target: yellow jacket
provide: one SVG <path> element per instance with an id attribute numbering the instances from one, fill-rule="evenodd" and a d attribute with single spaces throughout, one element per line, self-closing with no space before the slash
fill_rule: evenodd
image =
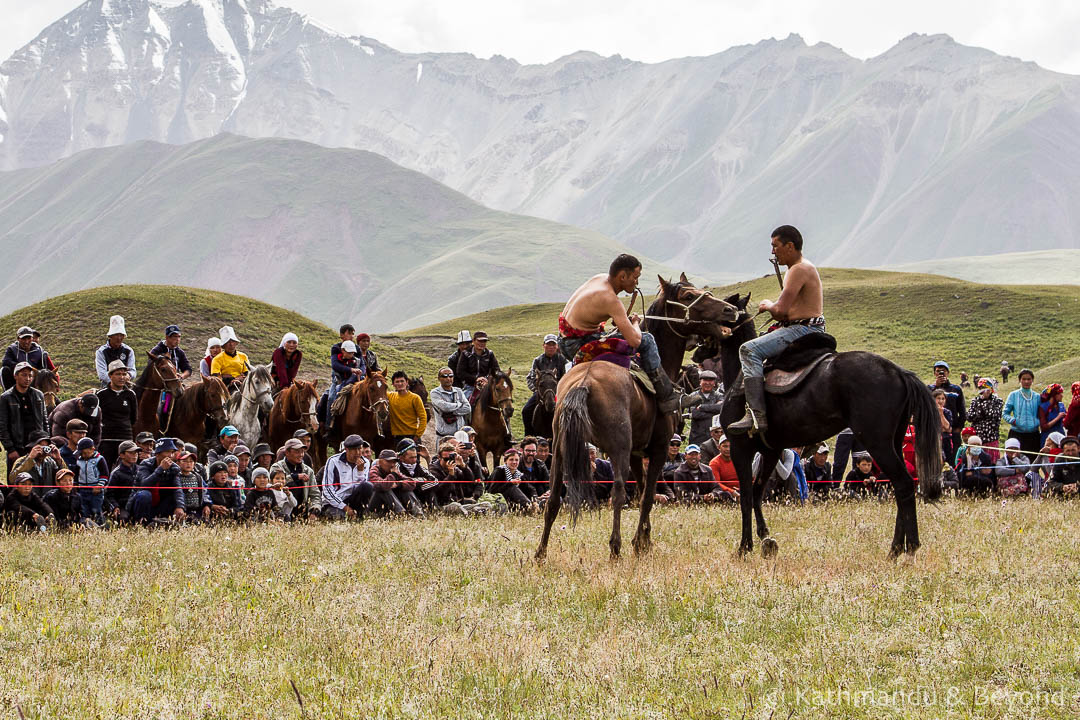
<path id="1" fill-rule="evenodd" d="M 238 351 L 234 357 L 230 357 L 223 351 L 215 356 L 211 365 L 211 375 L 226 375 L 236 378 L 247 372 L 249 368 L 248 359 L 245 353 Z"/>
<path id="2" fill-rule="evenodd" d="M 397 436 L 422 436 L 426 428 L 427 420 L 426 412 L 422 400 L 417 394 L 410 392 L 400 394 L 394 390 L 388 393 L 390 425 L 390 434 Z"/>

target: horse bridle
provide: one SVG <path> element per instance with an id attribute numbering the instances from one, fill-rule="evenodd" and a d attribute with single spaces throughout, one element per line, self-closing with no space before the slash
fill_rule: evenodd
<path id="1" fill-rule="evenodd" d="M 253 398 L 248 398 L 248 387 L 251 382 L 252 375 L 249 374 L 248 378 L 246 379 L 243 387 L 242 398 L 256 405 L 260 404 L 260 398 L 268 394 L 272 399 L 273 395 L 271 388 L 268 387 L 263 390 L 256 391 L 252 388 L 252 393 L 256 393 Z"/>
<path id="2" fill-rule="evenodd" d="M 178 390 L 174 391 L 178 397 L 183 394 L 185 388 L 181 379 L 177 375 L 170 379 L 166 379 L 160 370 L 155 360 L 153 366 L 155 372 L 163 384 L 163 389 L 170 390 L 169 385 L 170 381 L 176 383 Z"/>
<path id="3" fill-rule="evenodd" d="M 707 290 L 701 290 L 689 304 L 680 302 L 676 299 L 664 299 L 665 305 L 673 305 L 682 308 L 683 314 L 683 318 L 667 316 L 668 315 L 655 316 L 644 314 L 642 317 L 646 319 L 659 320 L 666 322 L 673 333 L 682 338 L 687 339 L 690 335 L 685 335 L 677 330 L 672 324 L 685 324 L 702 323 L 707 321 L 693 320 L 690 317 L 692 307 L 705 297 L 713 297 L 712 293 Z M 642 305 L 644 309 L 644 296 L 635 288 L 635 294 L 641 297 Z"/>
<path id="4" fill-rule="evenodd" d="M 309 418 L 317 413 L 311 412 L 306 412 L 301 409 L 298 409 L 299 417 L 295 419 L 291 419 L 288 417 L 287 408 L 283 402 L 283 417 L 285 422 L 293 424 L 303 422 L 305 418 Z M 299 386 L 293 384 L 289 390 L 291 400 L 291 392 Z M 301 403 L 298 399 L 297 404 L 298 408 L 303 408 Z"/>
<path id="5" fill-rule="evenodd" d="M 550 388 L 546 388 L 536 394 L 542 404 L 548 395 L 552 396 L 553 402 L 557 399 L 556 389 Z M 538 373 L 541 376 L 550 375 L 557 380 L 557 374 L 556 370 L 550 369 L 542 370 Z"/>
<path id="6" fill-rule="evenodd" d="M 512 401 L 513 403 L 512 391 L 510 391 L 506 397 L 498 400 L 495 399 L 495 390 L 494 379 L 491 382 L 491 399 L 494 405 L 489 405 L 488 409 L 499 413 L 503 421 L 505 430 L 508 436 L 512 437 L 512 432 L 509 423 L 509 413 L 513 412 Z M 503 403 L 508 403 L 509 407 L 502 407 Z"/>

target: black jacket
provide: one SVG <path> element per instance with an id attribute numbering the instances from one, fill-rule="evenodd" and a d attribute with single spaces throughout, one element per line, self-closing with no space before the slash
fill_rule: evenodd
<path id="1" fill-rule="evenodd" d="M 57 522 L 63 526 L 79 522 L 81 513 L 81 496 L 74 489 L 69 493 L 64 493 L 58 488 L 54 488 L 45 494 L 43 501 L 49 506 Z"/>
<path id="2" fill-rule="evenodd" d="M 483 484 L 476 481 L 476 477 L 467 463 L 464 468 L 454 465 L 454 471 L 449 473 L 444 470 L 440 462 L 433 462 L 428 471 L 431 476 L 447 487 L 440 494 L 440 498 L 447 501 L 453 501 L 472 500 L 480 497 L 483 492 Z"/>
<path id="3" fill-rule="evenodd" d="M 676 496 L 681 499 L 692 500 L 699 499 L 716 488 L 715 478 L 710 468 L 699 461 L 697 468 L 691 468 L 685 461 L 675 470 L 673 483 Z"/>
<path id="4" fill-rule="evenodd" d="M 556 374 L 556 381 L 561 380 L 566 370 L 566 359 L 559 353 L 552 357 L 548 357 L 546 353 L 538 356 L 533 360 L 531 369 L 526 379 L 529 389 L 536 393 L 536 381 L 538 374 L 544 371 L 554 370 Z"/>
<path id="5" fill-rule="evenodd" d="M 1080 465 L 1070 464 L 1074 462 L 1080 462 L 1080 459 L 1072 458 L 1068 456 L 1058 455 L 1055 459 L 1055 463 L 1047 487 L 1050 493 L 1057 495 L 1064 495 L 1063 490 L 1064 486 L 1072 484 L 1080 483 Z"/>
<path id="6" fill-rule="evenodd" d="M 135 394 L 132 390 L 125 388 L 119 392 L 114 391 L 110 386 L 97 391 L 99 402 L 103 440 L 131 440 L 133 436 L 132 428 L 136 421 L 137 413 L 137 399 Z"/>
<path id="7" fill-rule="evenodd" d="M 498 362 L 492 351 L 488 350 L 482 355 L 478 355 L 471 349 L 459 356 L 456 367 L 452 368 L 455 376 L 455 385 L 462 387 L 475 385 L 477 377 L 487 377 L 500 370 Z"/>
<path id="8" fill-rule="evenodd" d="M 87 423 L 88 428 L 87 437 L 93 438 L 96 444 L 101 442 L 101 427 L 100 418 L 101 414 L 99 409 L 97 416 L 91 416 L 83 412 L 80 406 L 81 398 L 75 397 L 58 404 L 48 416 L 49 426 L 55 429 L 56 433 L 62 435 L 66 434 L 66 425 L 70 420 L 79 419 Z"/>
<path id="9" fill-rule="evenodd" d="M 156 457 L 151 457 L 138 463 L 136 473 L 137 485 L 144 487 L 170 487 L 176 489 L 154 491 L 159 498 L 171 493 L 175 503 L 174 507 L 185 508 L 186 504 L 183 490 L 178 487 L 178 479 L 180 472 L 178 465 L 174 463 L 166 470 L 159 468 Z"/>
<path id="10" fill-rule="evenodd" d="M 530 484 L 535 491 L 535 495 L 541 495 L 548 491 L 549 487 L 549 472 L 547 466 L 538 461 L 534 460 L 531 468 L 525 466 L 524 461 L 518 466 L 523 475 L 522 481 Z"/>
<path id="11" fill-rule="evenodd" d="M 173 364 L 180 373 L 193 371 L 191 367 L 184 351 L 178 347 L 171 349 L 166 345 L 163 339 L 151 350 L 151 354 L 157 356 L 168 355 Z"/>
<path id="12" fill-rule="evenodd" d="M 138 465 L 128 466 L 119 460 L 111 472 L 109 480 L 105 490 L 105 497 L 103 503 L 104 512 L 110 512 L 116 508 L 125 509 L 131 494 L 136 491 L 131 488 L 140 484 L 137 480 Z"/>
<path id="13" fill-rule="evenodd" d="M 0 440 L 6 452 L 17 451 L 21 452 L 28 447 L 27 437 L 32 430 L 37 429 L 49 434 L 49 427 L 46 415 L 44 397 L 40 390 L 32 387 L 28 388 L 27 393 L 29 395 L 33 421 L 32 427 L 24 428 L 20 410 L 20 403 L 13 387 L 0 394 Z"/>
<path id="14" fill-rule="evenodd" d="M 44 518 L 51 514 L 52 510 L 35 491 L 31 491 L 30 495 L 24 497 L 20 495 L 16 488 L 12 488 L 7 495 L 3 507 L 4 514 L 12 521 L 27 524 L 33 524 L 33 514 L 39 514 Z"/>

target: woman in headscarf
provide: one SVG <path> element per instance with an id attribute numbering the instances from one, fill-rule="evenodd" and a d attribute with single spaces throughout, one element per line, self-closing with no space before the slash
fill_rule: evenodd
<path id="1" fill-rule="evenodd" d="M 1080 381 L 1072 383 L 1071 392 L 1072 397 L 1071 402 L 1066 412 L 1066 416 L 1063 422 L 1067 436 L 1077 436 L 1080 431 Z"/>
<path id="2" fill-rule="evenodd" d="M 209 338 L 207 342 L 206 354 L 200 363 L 200 369 L 201 375 L 205 378 L 211 377 L 211 367 L 214 357 L 221 352 L 222 345 L 221 340 L 217 337 Z"/>
<path id="3" fill-rule="evenodd" d="M 1060 384 L 1053 383 L 1041 394 L 1038 413 L 1042 441 L 1045 443 L 1047 437 L 1054 432 L 1060 432 L 1064 434 L 1063 422 L 1066 414 L 1066 410 L 1062 400 L 1064 390 Z"/>
<path id="4" fill-rule="evenodd" d="M 999 432 L 1004 403 L 1000 398 L 996 396 L 994 382 L 988 378 L 980 378 L 976 385 L 978 393 L 971 403 L 966 417 L 978 436 L 982 438 L 984 447 L 992 459 L 996 462 L 998 458 Z"/>
<path id="5" fill-rule="evenodd" d="M 289 387 L 296 376 L 302 360 L 302 352 L 298 347 L 298 338 L 293 332 L 286 332 L 283 337 L 279 346 L 272 355 L 273 377 L 279 391 Z"/>

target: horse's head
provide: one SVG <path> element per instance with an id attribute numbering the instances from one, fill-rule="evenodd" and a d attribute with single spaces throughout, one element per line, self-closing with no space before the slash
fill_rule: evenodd
<path id="1" fill-rule="evenodd" d="M 556 405 L 557 396 L 556 391 L 558 383 L 558 372 L 552 368 L 538 372 L 535 383 L 537 396 L 546 412 L 553 413 Z"/>
<path id="2" fill-rule="evenodd" d="M 59 377 L 57 373 L 52 370 L 45 369 L 37 372 L 31 385 L 41 391 L 44 396 L 46 411 L 50 414 L 58 403 L 58 394 L 60 387 Z"/>
<path id="3" fill-rule="evenodd" d="M 183 395 L 184 387 L 176 368 L 168 355 L 158 355 L 148 352 L 147 354 L 152 368 L 161 381 L 163 388 L 172 393 L 176 397 Z"/>
<path id="4" fill-rule="evenodd" d="M 308 382 L 295 378 L 290 393 L 290 403 L 294 405 L 290 410 L 289 414 L 296 414 L 301 418 L 304 429 L 314 435 L 318 430 L 319 424 L 316 415 L 316 408 L 319 397 L 317 387 L 318 379 Z"/>
<path id="5" fill-rule="evenodd" d="M 243 395 L 248 402 L 255 403 L 268 415 L 272 410 L 274 405 L 274 386 L 269 366 L 261 365 L 253 368 L 248 374 L 243 387 Z"/>
<path id="6" fill-rule="evenodd" d="M 512 399 L 513 389 L 513 385 L 510 375 L 512 368 L 507 372 L 498 371 L 492 374 L 488 379 L 488 386 L 490 387 L 491 399 L 491 406 L 500 409 L 505 418 L 509 418 L 513 413 Z"/>
<path id="7" fill-rule="evenodd" d="M 656 300 L 660 314 L 671 319 L 668 324 L 681 335 L 693 335 L 719 337 L 728 335 L 728 325 L 736 322 L 739 316 L 739 309 L 727 301 L 714 297 L 707 289 L 697 288 L 682 273 L 678 282 L 672 283 L 658 276 L 660 283 L 660 292 Z"/>
<path id="8" fill-rule="evenodd" d="M 386 437 L 385 427 L 389 420 L 388 387 L 384 372 L 379 371 L 369 373 L 365 380 L 361 383 L 365 405 L 363 409 L 375 415 L 378 436 Z"/>
<path id="9" fill-rule="evenodd" d="M 208 377 L 204 376 L 202 382 L 204 397 L 204 405 L 202 409 L 206 415 L 214 419 L 218 426 L 222 427 L 228 424 L 228 414 L 226 407 L 230 397 L 228 390 L 221 378 L 216 376 Z"/>
<path id="10" fill-rule="evenodd" d="M 724 299 L 726 302 L 736 308 L 738 313 L 734 321 L 723 323 L 728 332 L 721 339 L 731 339 L 740 344 L 756 336 L 757 332 L 753 322 L 755 314 L 748 310 L 751 295 L 749 291 L 745 296 L 740 296 L 737 292 Z"/>

